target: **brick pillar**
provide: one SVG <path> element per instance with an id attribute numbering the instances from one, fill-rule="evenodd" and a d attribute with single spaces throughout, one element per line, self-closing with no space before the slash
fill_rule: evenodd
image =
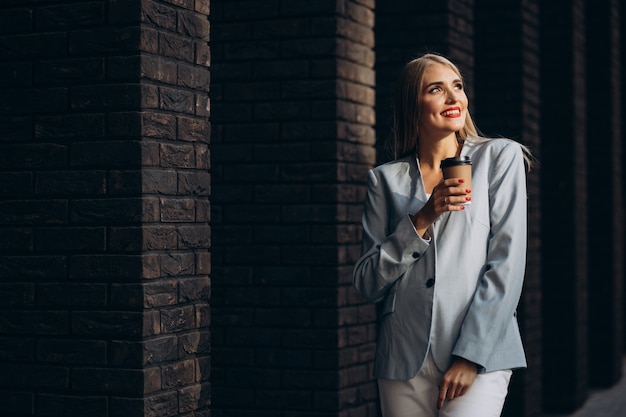
<path id="1" fill-rule="evenodd" d="M 515 139 L 529 147 L 534 156 L 540 159 L 540 104 L 538 63 L 539 59 L 539 18 L 537 1 L 524 0 L 505 2 L 494 0 L 476 0 L 475 15 L 475 110 L 472 116 L 486 136 L 502 136 Z M 519 417 L 536 416 L 541 413 L 541 307 L 540 303 L 541 283 L 540 173 L 541 165 L 536 163 L 528 174 L 528 244 L 526 273 L 524 287 L 518 310 L 518 315 L 529 368 L 523 371 L 516 371 L 513 376 L 503 415 Z"/>
<path id="2" fill-rule="evenodd" d="M 208 138 L 208 0 L 184 1 L 139 1 L 49 2 L 8 0 L 1 2 L 0 129 L 0 298 L 0 399 L 3 415 L 24 417 L 49 415 L 111 417 L 209 415 L 209 317 Z"/>
<path id="3" fill-rule="evenodd" d="M 586 11 L 587 41 L 592 47 L 588 48 L 586 74 L 589 81 L 586 99 L 588 104 L 586 116 L 590 127 L 587 131 L 588 219 L 589 264 L 594 266 L 588 270 L 589 323 L 589 369 L 590 385 L 597 387 L 609 387 L 621 377 L 623 318 L 622 306 L 623 294 L 623 214 L 622 187 L 621 126 L 622 111 L 620 103 L 621 76 L 619 52 L 620 45 L 619 4 L 617 0 L 587 2 Z"/>
<path id="4" fill-rule="evenodd" d="M 213 146 L 213 294 L 212 299 L 213 415 L 296 416 L 372 416 L 375 387 L 371 378 L 372 343 L 368 340 L 373 330 L 352 288 L 351 268 L 359 255 L 359 222 L 367 168 L 374 162 L 373 0 L 317 1 L 302 0 L 286 1 L 220 1 L 212 10 L 213 38 L 212 100 Z"/>
<path id="5" fill-rule="evenodd" d="M 545 411 L 566 412 L 574 410 L 584 401 L 588 393 L 587 255 L 587 192 L 585 88 L 584 21 L 583 0 L 560 0 L 540 5 L 541 58 L 541 153 L 541 207 L 543 358 L 543 397 Z"/>
<path id="6" fill-rule="evenodd" d="M 396 81 L 404 64 L 408 61 L 426 52 L 440 53 L 453 60 L 462 72 L 469 89 L 470 105 L 473 100 L 472 94 L 473 74 L 473 24 L 473 10 L 474 0 L 452 0 L 442 1 L 420 0 L 395 0 L 391 1 L 379 1 L 376 6 L 376 106 L 377 122 L 376 127 L 377 137 L 378 163 L 392 160 L 392 152 L 389 143 L 391 131 L 393 96 Z"/>

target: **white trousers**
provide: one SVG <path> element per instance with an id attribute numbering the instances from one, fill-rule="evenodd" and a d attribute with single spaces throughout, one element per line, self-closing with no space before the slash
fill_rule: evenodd
<path id="1" fill-rule="evenodd" d="M 436 409 L 439 392 L 439 387 L 444 373 L 438 369 L 430 352 L 422 369 L 418 375 L 407 381 L 390 380 L 379 378 L 378 383 L 382 413 L 383 417 L 500 417 L 507 393 L 512 371 L 507 370 L 478 374 L 474 382 L 465 394 L 452 400 L 446 400 L 441 410 Z"/>

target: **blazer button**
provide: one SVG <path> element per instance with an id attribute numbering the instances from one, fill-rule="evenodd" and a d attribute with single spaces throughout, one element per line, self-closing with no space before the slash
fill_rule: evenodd
<path id="1" fill-rule="evenodd" d="M 426 287 L 430 288 L 434 286 L 435 282 L 435 279 L 433 278 L 431 278 L 426 281 Z"/>
<path id="2" fill-rule="evenodd" d="M 413 252 L 412 255 L 413 258 L 416 259 L 418 258 L 420 254 L 417 252 Z"/>

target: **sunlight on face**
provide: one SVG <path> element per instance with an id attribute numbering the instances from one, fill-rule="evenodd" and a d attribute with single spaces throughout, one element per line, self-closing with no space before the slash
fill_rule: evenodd
<path id="1" fill-rule="evenodd" d="M 421 96 L 419 105 L 420 111 L 420 135 L 440 137 L 449 136 L 460 130 L 464 127 L 466 118 L 468 101 L 462 80 L 451 68 L 443 64 L 433 63 L 426 68 L 422 79 Z"/>

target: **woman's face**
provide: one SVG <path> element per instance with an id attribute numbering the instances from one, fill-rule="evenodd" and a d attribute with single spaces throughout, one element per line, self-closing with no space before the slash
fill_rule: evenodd
<path id="1" fill-rule="evenodd" d="M 420 136 L 433 135 L 439 137 L 459 131 L 464 127 L 466 118 L 468 101 L 462 81 L 458 75 L 447 65 L 434 63 L 427 67 L 423 75 L 421 86 L 421 95 L 419 104 L 420 116 L 419 124 L 420 130 Z"/>

